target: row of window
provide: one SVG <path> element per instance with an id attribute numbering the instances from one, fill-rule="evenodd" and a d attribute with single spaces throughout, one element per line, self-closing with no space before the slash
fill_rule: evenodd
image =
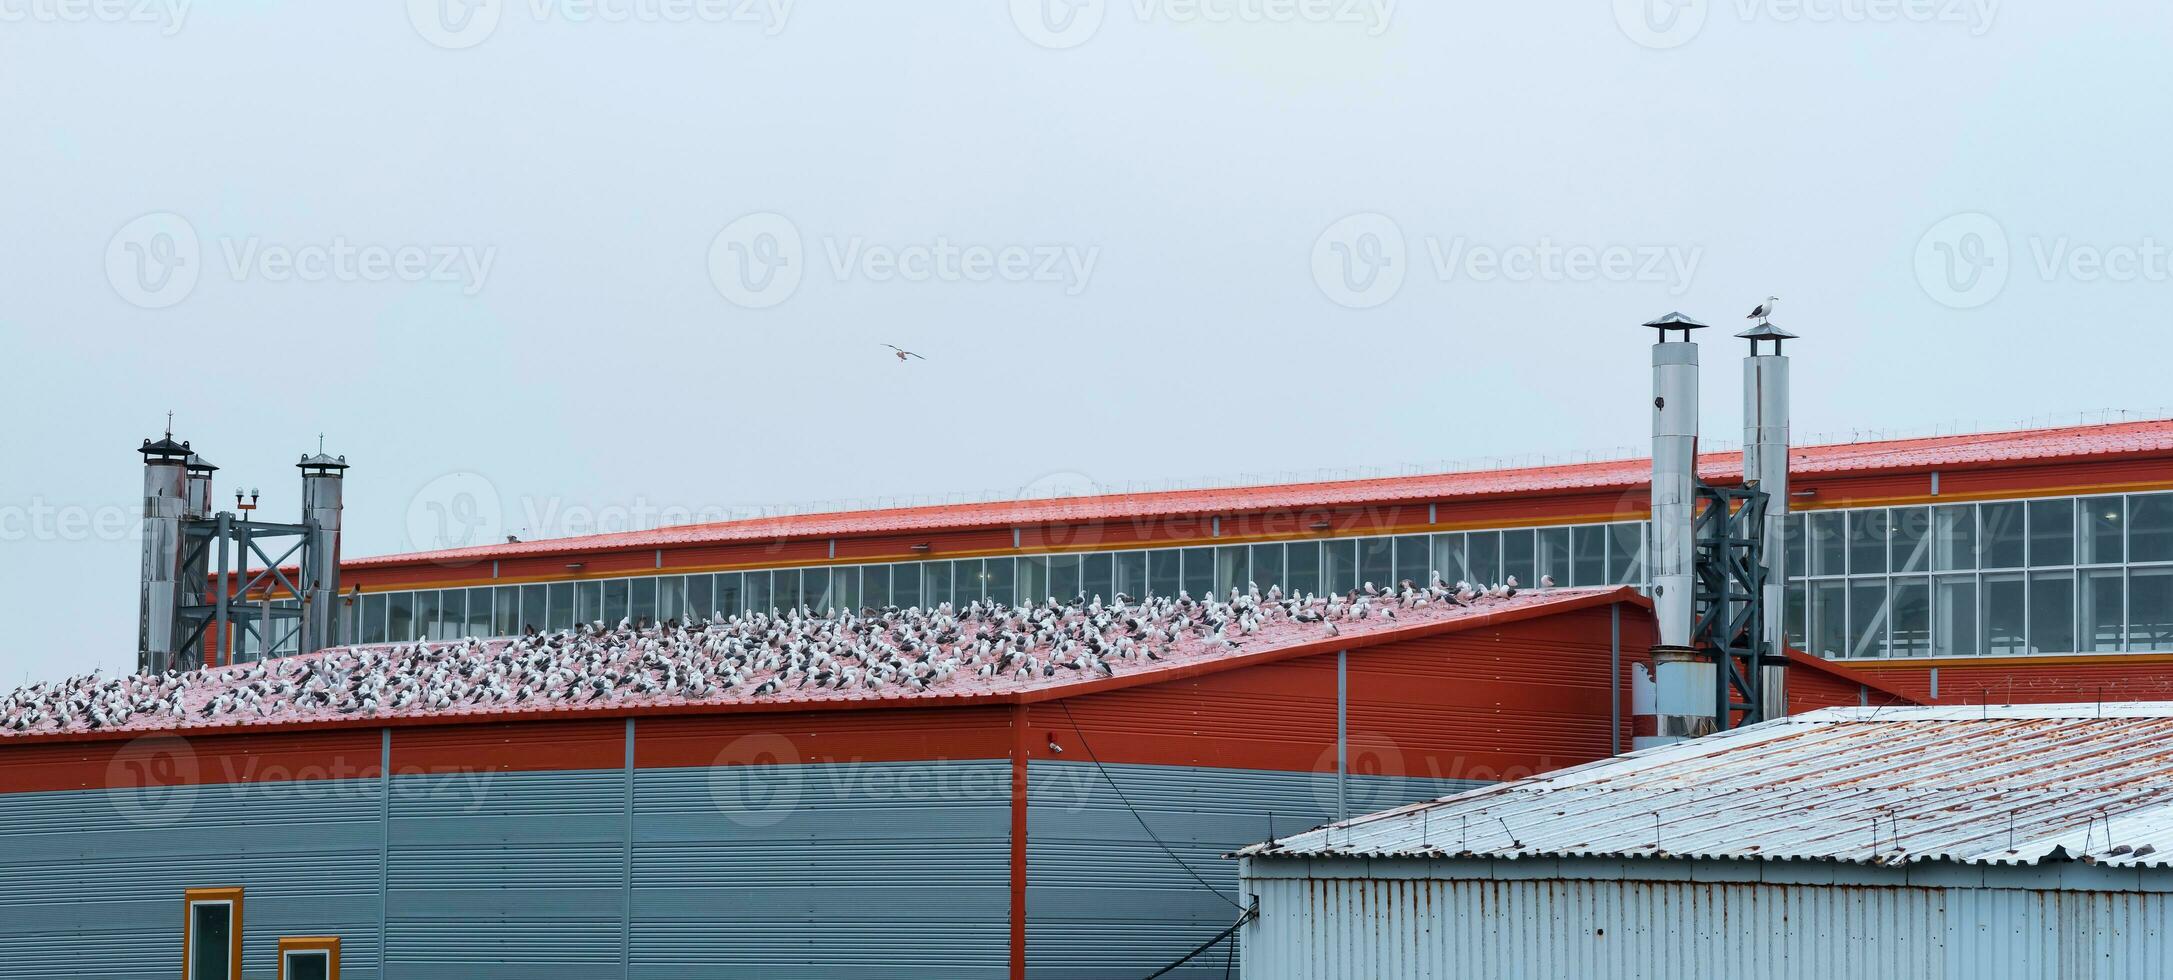
<path id="1" fill-rule="evenodd" d="M 1528 588 L 1546 575 L 1562 585 L 1635 584 L 1643 580 L 1644 523 L 1638 522 L 1260 544 L 659 576 L 367 594 L 362 597 L 355 634 L 362 643 L 514 634 L 530 627 L 557 631 L 581 622 L 662 621 L 675 618 L 805 608 L 817 610 L 958 603 L 991 598 L 1011 604 L 1045 598 L 1226 594 L 1232 589 L 1279 586 L 1287 592 L 1348 591 L 1368 582 L 1384 588 L 1404 580 L 1423 583 L 1433 574 L 1487 584 L 1515 577 Z"/>
<path id="2" fill-rule="evenodd" d="M 241 888 L 207 888 L 185 890 L 183 948 L 184 980 L 242 980 L 242 941 L 244 894 Z M 338 980 L 340 973 L 340 938 L 327 936 L 280 937 L 277 949 L 277 980 Z"/>
<path id="3" fill-rule="evenodd" d="M 1793 516 L 1789 522 L 1790 576 L 1835 576 L 1874 573 L 2119 565 L 2173 561 L 2173 492 L 1820 512 Z"/>

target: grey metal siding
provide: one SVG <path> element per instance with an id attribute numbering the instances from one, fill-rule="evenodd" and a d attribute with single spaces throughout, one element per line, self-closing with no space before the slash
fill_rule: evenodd
<path id="1" fill-rule="evenodd" d="M 1009 761 L 881 763 L 648 770 L 636 773 L 632 977 L 641 980 L 708 978 L 998 978 L 1006 974 L 1009 934 Z"/>
<path id="2" fill-rule="evenodd" d="M 1238 915 L 1239 884 L 1236 865 L 1222 855 L 1270 836 L 1293 834 L 1332 820 L 1339 799 L 1335 774 L 1113 764 L 1100 771 L 1087 761 L 1035 761 L 1029 764 L 1027 973 L 1036 980 L 1094 980 L 1151 974 L 1230 925 Z M 1352 776 L 1347 797 L 1383 808 L 1481 786 L 1471 781 Z M 1223 976 L 1223 950 L 1217 950 L 1171 976 L 1199 978 Z M 1218 898 L 1202 881 L 1230 899 Z M 1139 807 L 1138 819 L 1124 804 Z"/>
<path id="3" fill-rule="evenodd" d="M 271 980 L 278 936 L 309 934 L 340 934 L 349 978 L 377 980 L 377 779 L 311 782 L 271 782 L 158 789 L 0 794 L 0 976 L 15 980 L 98 976 L 103 980 L 172 979 L 179 965 L 183 894 L 188 887 L 245 887 L 243 976 Z"/>

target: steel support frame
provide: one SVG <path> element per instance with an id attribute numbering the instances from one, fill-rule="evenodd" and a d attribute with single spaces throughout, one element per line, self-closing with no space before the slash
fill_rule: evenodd
<path id="1" fill-rule="evenodd" d="M 306 646 L 309 584 L 302 576 L 290 576 L 282 565 L 295 558 L 300 569 L 310 568 L 308 549 L 317 529 L 314 522 L 295 524 L 246 520 L 226 511 L 212 517 L 183 521 L 184 560 L 194 560 L 210 548 L 215 556 L 209 594 L 190 596 L 195 602 L 177 607 L 183 638 L 176 648 L 175 668 L 184 669 L 231 664 L 236 650 L 235 638 L 244 630 L 255 633 L 265 657 L 289 636 L 300 636 Z M 246 608 L 253 593 L 259 606 L 253 628 Z M 275 554 L 266 542 L 283 538 L 294 539 Z M 295 609 L 274 607 L 272 603 L 287 598 L 299 603 Z M 275 621 L 283 626 L 275 632 Z"/>
<path id="2" fill-rule="evenodd" d="M 1692 644 L 1715 661 L 1715 731 L 1725 731 L 1765 720 L 1761 667 L 1786 663 L 1777 651 L 1766 651 L 1764 623 L 1774 612 L 1765 608 L 1767 572 L 1763 562 L 1765 519 L 1770 497 L 1754 485 L 1739 487 L 1713 486 L 1700 482 L 1696 490 L 1694 617 Z"/>

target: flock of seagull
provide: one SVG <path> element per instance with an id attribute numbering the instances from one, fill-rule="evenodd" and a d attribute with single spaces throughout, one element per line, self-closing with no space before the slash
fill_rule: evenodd
<path id="1" fill-rule="evenodd" d="M 960 675 L 1019 683 L 1060 676 L 1104 677 L 1159 661 L 1239 650 L 1262 628 L 1277 625 L 1338 636 L 1346 624 L 1395 618 L 1431 606 L 1469 606 L 1506 602 L 1519 592 L 1515 577 L 1488 588 L 1434 577 L 1428 586 L 1364 587 L 1338 595 L 1285 595 L 1279 587 L 1235 589 L 1220 597 L 1083 598 L 1014 606 L 988 601 L 918 607 L 723 615 L 645 627 L 626 621 L 516 637 L 332 649 L 319 654 L 159 675 L 108 677 L 97 673 L 28 686 L 0 700 L 0 735 L 245 722 L 256 719 L 358 716 L 654 702 L 907 694 L 929 691 Z"/>

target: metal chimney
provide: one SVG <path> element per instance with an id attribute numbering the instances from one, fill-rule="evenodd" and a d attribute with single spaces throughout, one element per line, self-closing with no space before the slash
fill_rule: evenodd
<path id="1" fill-rule="evenodd" d="M 1655 734 L 1637 738 L 1635 745 L 1666 744 L 1713 731 L 1716 665 L 1700 657 L 1690 645 L 1694 626 L 1696 473 L 1699 414 L 1699 364 L 1697 347 L 1690 332 L 1708 326 L 1676 311 L 1643 324 L 1659 332 L 1659 341 L 1650 348 L 1653 375 L 1651 508 L 1649 562 L 1659 642 L 1653 649 Z M 1680 340 L 1669 340 L 1670 331 L 1680 331 Z"/>
<path id="2" fill-rule="evenodd" d="M 1766 570 L 1764 633 L 1761 654 L 1775 658 L 1785 656 L 1785 617 L 1787 553 L 1786 520 L 1789 502 L 1788 461 L 1790 437 L 1790 378 L 1788 358 L 1782 354 L 1783 341 L 1797 336 L 1763 320 L 1755 326 L 1735 336 L 1750 340 L 1750 353 L 1743 361 L 1744 398 L 1743 479 L 1768 494 L 1761 565 Z M 1786 717 L 1786 667 L 1768 666 L 1762 669 L 1761 692 L 1765 719 Z M 1760 343 L 1771 341 L 1771 353 L 1761 353 Z"/>
<path id="3" fill-rule="evenodd" d="M 303 523 L 310 528 L 302 571 L 303 605 L 301 652 L 306 653 L 337 644 L 342 635 L 340 624 L 342 601 L 339 584 L 341 520 L 343 504 L 343 471 L 348 467 L 343 458 L 325 455 L 320 448 L 318 455 L 302 457 L 297 466 L 303 474 Z"/>
<path id="4" fill-rule="evenodd" d="M 173 658 L 180 639 L 179 607 L 184 579 L 182 565 L 183 533 L 182 522 L 188 508 L 186 463 L 191 455 L 187 441 L 176 443 L 168 430 L 159 442 L 146 439 L 138 451 L 144 456 L 142 540 L 139 617 L 139 672 L 161 673 L 174 666 Z"/>

